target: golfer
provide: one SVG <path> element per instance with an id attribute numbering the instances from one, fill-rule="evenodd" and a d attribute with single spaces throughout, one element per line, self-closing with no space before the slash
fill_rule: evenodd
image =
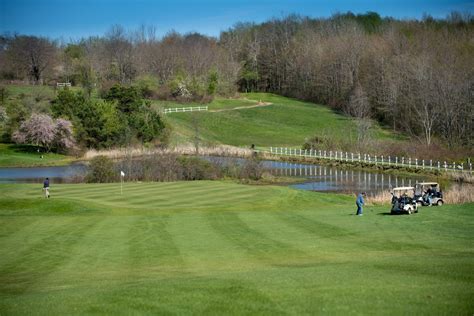
<path id="1" fill-rule="evenodd" d="M 363 215 L 363 205 L 365 204 L 364 199 L 364 197 L 367 195 L 365 194 L 367 193 L 363 192 L 359 194 L 356 200 L 357 211 L 356 215 L 361 216 Z"/>
<path id="2" fill-rule="evenodd" d="M 45 198 L 49 198 L 50 197 L 49 188 L 49 178 L 46 178 L 43 183 L 43 189 L 45 197 Z"/>

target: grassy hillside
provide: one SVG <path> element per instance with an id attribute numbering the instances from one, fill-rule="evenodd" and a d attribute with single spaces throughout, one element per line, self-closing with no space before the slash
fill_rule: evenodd
<path id="1" fill-rule="evenodd" d="M 355 142 L 357 137 L 357 130 L 355 122 L 347 117 L 336 113 L 327 107 L 271 94 L 263 93 L 247 93 L 236 99 L 217 98 L 208 104 L 209 112 L 179 113 L 167 114 L 166 119 L 172 127 L 171 141 L 172 145 L 183 143 L 193 143 L 195 138 L 197 128 L 202 145 L 223 144 L 248 147 L 253 144 L 259 147 L 281 146 L 286 147 L 300 148 L 307 139 L 317 135 L 321 137 L 330 137 L 335 143 L 344 140 L 346 144 Z M 55 93 L 51 87 L 45 86 L 26 86 L 8 85 L 9 101 L 16 100 L 31 107 L 33 112 L 47 112 Z M 27 152 L 21 153 L 21 159 L 17 161 L 19 152 L 14 155 L 4 146 L 0 149 L 3 158 L 0 158 L 0 166 L 27 165 L 45 165 L 54 163 L 54 159 L 47 163 L 43 161 L 35 162 L 37 157 Z M 203 104 L 191 103 L 181 104 L 176 102 L 164 101 L 151 101 L 156 108 L 182 107 L 197 106 Z M 382 129 L 376 125 L 373 134 L 376 140 L 392 140 L 397 139 L 397 135 Z"/>
<path id="2" fill-rule="evenodd" d="M 8 167 L 12 166 L 21 167 L 46 166 L 59 165 L 65 165 L 71 162 L 74 158 L 59 154 L 51 153 L 38 153 L 35 146 L 4 144 L 0 144 L 0 167 Z"/>
<path id="3" fill-rule="evenodd" d="M 368 208 L 363 217 L 354 217 L 353 197 L 297 191 L 281 187 L 256 187 L 223 182 L 178 182 L 174 183 L 126 183 L 121 197 L 119 184 L 75 185 L 52 185 L 52 199 L 41 199 L 41 189 L 36 185 L 0 185 L 0 310 L 2 314 L 98 314 L 360 314 L 470 314 L 474 311 L 473 294 L 474 249 L 472 245 L 474 205 L 425 208 L 418 214 L 407 216 L 386 216 L 387 207 Z"/>
<path id="4" fill-rule="evenodd" d="M 220 107 L 230 108 L 250 105 L 249 100 L 273 103 L 269 106 L 218 112 L 175 113 L 166 115 L 175 132 L 174 142 L 191 142 L 195 134 L 195 126 L 198 126 L 199 134 L 202 139 L 209 142 L 221 143 L 239 146 L 248 146 L 252 144 L 259 146 L 284 146 L 300 148 L 306 139 L 317 134 L 331 135 L 335 140 L 350 137 L 355 138 L 357 134 L 355 123 L 349 118 L 335 113 L 327 107 L 270 94 L 260 93 L 242 94 L 247 99 L 241 100 L 217 100 L 219 105 L 210 104 L 210 110 Z M 396 137 L 388 132 L 376 127 L 374 135 L 376 139 L 395 139 Z M 168 102 L 166 106 L 171 106 Z"/>

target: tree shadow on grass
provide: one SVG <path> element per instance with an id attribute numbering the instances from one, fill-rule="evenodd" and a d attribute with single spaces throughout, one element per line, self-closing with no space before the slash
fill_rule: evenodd
<path id="1" fill-rule="evenodd" d="M 32 145 L 18 144 L 11 144 L 10 146 L 9 144 L 9 149 L 15 152 L 20 153 L 38 153 L 38 148 L 40 151 L 41 152 L 45 152 L 45 149 L 42 148 L 37 146 Z"/>

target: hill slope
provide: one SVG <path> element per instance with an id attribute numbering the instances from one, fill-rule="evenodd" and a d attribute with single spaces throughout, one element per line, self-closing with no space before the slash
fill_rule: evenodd
<path id="1" fill-rule="evenodd" d="M 240 146 L 248 146 L 252 144 L 259 146 L 277 146 L 300 147 L 307 139 L 317 134 L 322 135 L 329 135 L 336 140 L 347 138 L 355 139 L 357 134 L 356 123 L 349 118 L 335 113 L 327 107 L 271 94 L 261 93 L 242 94 L 246 99 L 238 100 L 226 100 L 218 99 L 209 105 L 209 111 L 223 108 L 227 111 L 214 112 L 176 113 L 168 114 L 167 117 L 174 130 L 173 142 L 191 142 L 196 134 L 195 130 L 197 125 L 199 137 L 205 141 L 212 143 L 219 143 Z M 374 137 L 377 139 L 396 139 L 396 136 L 375 126 Z M 268 106 L 252 107 L 259 101 L 272 104 Z M 164 106 L 172 107 L 168 101 Z M 243 107 L 239 109 L 229 110 L 234 107 Z M 185 105 L 175 104 L 175 106 L 187 106 Z M 253 104 L 248 100 L 255 100 Z"/>

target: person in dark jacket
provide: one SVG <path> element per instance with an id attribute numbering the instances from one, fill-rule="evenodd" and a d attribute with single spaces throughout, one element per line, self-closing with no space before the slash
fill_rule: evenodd
<path id="1" fill-rule="evenodd" d="M 365 194 L 367 193 L 363 192 L 359 194 L 356 200 L 357 211 L 356 215 L 361 216 L 363 215 L 363 205 L 365 204 L 364 199 L 364 197 L 367 195 Z"/>
<path id="2" fill-rule="evenodd" d="M 46 178 L 43 183 L 43 190 L 46 198 L 49 198 L 50 197 L 49 188 L 50 184 L 49 186 L 49 178 Z"/>

